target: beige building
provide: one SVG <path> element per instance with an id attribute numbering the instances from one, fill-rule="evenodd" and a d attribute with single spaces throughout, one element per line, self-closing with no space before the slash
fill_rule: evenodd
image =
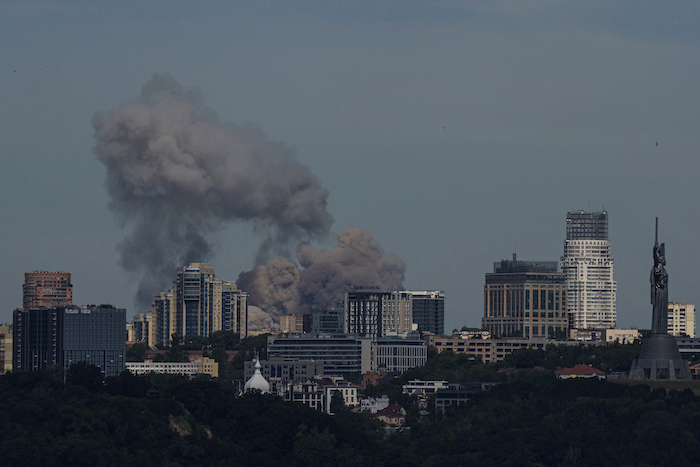
<path id="1" fill-rule="evenodd" d="M 639 338 L 639 331 L 636 327 L 631 329 L 606 329 L 602 330 L 603 338 L 602 340 L 606 343 L 618 342 L 622 344 L 630 344 Z"/>
<path id="2" fill-rule="evenodd" d="M 13 369 L 13 338 L 12 327 L 11 323 L 6 325 L 0 325 L 0 375 L 5 374 Z"/>
<path id="3" fill-rule="evenodd" d="M 200 357 L 190 362 L 155 362 L 151 360 L 147 360 L 143 362 L 126 362 L 126 368 L 132 373 L 138 375 L 143 375 L 153 373 L 159 374 L 180 375 L 191 377 L 204 374 L 217 379 L 219 363 L 214 360 L 207 357 Z"/>
<path id="4" fill-rule="evenodd" d="M 668 317 L 667 332 L 675 337 L 687 336 L 691 338 L 695 338 L 695 306 L 691 304 L 682 304 L 678 302 L 669 302 L 668 307 Z"/>
<path id="5" fill-rule="evenodd" d="M 569 320 L 566 310 L 566 276 L 562 273 L 557 273 L 557 262 L 546 262 L 518 261 L 514 253 L 512 261 L 504 260 L 494 263 L 494 272 L 486 274 L 484 290 L 484 315 L 482 319 L 482 327 L 495 337 L 534 337 L 554 338 L 558 335 L 564 336 L 568 329 Z"/>
<path id="6" fill-rule="evenodd" d="M 548 342 L 548 339 L 542 337 L 529 339 L 521 338 L 481 339 L 462 339 L 458 337 L 436 337 L 430 336 L 429 344 L 435 347 L 439 353 L 449 350 L 455 353 L 472 355 L 474 358 L 481 357 L 483 363 L 499 362 L 503 360 L 505 356 L 518 349 L 526 348 L 543 350 Z"/>
<path id="7" fill-rule="evenodd" d="M 280 316 L 280 332 L 287 334 L 290 333 L 303 333 L 303 317 L 295 314 L 287 315 Z"/>

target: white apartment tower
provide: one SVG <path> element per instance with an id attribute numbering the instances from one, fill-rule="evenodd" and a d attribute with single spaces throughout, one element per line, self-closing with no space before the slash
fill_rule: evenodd
<path id="1" fill-rule="evenodd" d="M 616 328 L 616 283 L 614 279 L 613 260 L 610 255 L 610 244 L 608 238 L 608 212 L 594 212 L 574 211 L 567 213 L 564 255 L 561 259 L 561 271 L 566 274 L 567 292 L 567 310 L 570 315 L 570 326 L 577 329 Z"/>

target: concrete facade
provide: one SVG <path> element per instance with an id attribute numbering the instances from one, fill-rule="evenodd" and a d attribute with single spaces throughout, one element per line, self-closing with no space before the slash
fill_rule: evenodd
<path id="1" fill-rule="evenodd" d="M 482 327 L 495 337 L 508 337 L 516 335 L 520 337 L 544 337 L 555 338 L 557 334 L 567 332 L 569 322 L 567 313 L 566 298 L 567 287 L 565 274 L 557 272 L 557 262 L 517 261 L 515 253 L 512 260 L 503 260 L 494 264 L 494 273 L 486 273 L 484 291 L 484 315 L 482 319 Z"/>
<path id="2" fill-rule="evenodd" d="M 594 212 L 574 211 L 567 213 L 564 254 L 561 258 L 561 271 L 566 274 L 567 290 L 566 306 L 572 318 L 571 327 L 579 329 L 608 328 L 616 328 L 616 283 L 614 279 L 614 264 L 610 254 L 610 243 L 608 239 L 608 212 Z"/>
<path id="3" fill-rule="evenodd" d="M 675 337 L 684 337 L 695 338 L 695 306 L 691 304 L 682 304 L 679 302 L 670 302 L 668 305 L 668 312 L 667 333 Z"/>

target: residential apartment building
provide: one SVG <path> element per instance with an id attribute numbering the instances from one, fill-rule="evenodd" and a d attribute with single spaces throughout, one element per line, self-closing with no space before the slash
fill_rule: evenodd
<path id="1" fill-rule="evenodd" d="M 6 374 L 8 372 L 12 371 L 13 356 L 13 338 L 12 325 L 6 325 L 0 325 L 0 375 Z"/>
<path id="2" fill-rule="evenodd" d="M 292 314 L 290 315 L 286 315 L 280 316 L 280 332 L 285 333 L 299 333 L 304 332 L 303 316 Z"/>
<path id="3" fill-rule="evenodd" d="M 28 308 L 38 308 L 42 307 L 51 308 L 70 306 L 72 303 L 72 293 L 71 272 L 66 272 L 32 271 L 34 272 L 25 272 L 25 281 L 23 287 L 23 307 Z"/>
<path id="4" fill-rule="evenodd" d="M 544 350 L 549 340 L 543 337 L 532 337 L 528 339 L 522 338 L 484 339 L 462 339 L 458 337 L 450 337 L 430 336 L 429 341 L 429 345 L 433 345 L 439 353 L 448 350 L 458 354 L 465 354 L 470 355 L 475 358 L 479 357 L 485 363 L 497 362 L 501 361 L 509 354 L 516 350 L 526 348 Z"/>
<path id="5" fill-rule="evenodd" d="M 610 243 L 608 237 L 608 215 L 605 211 L 597 212 L 571 211 L 567 213 L 564 254 L 561 258 L 561 271 L 566 274 L 567 288 L 566 304 L 572 319 L 571 327 L 578 329 L 599 329 L 616 327 L 616 283 L 614 279 L 614 265 L 610 253 Z"/>
<path id="6" fill-rule="evenodd" d="M 191 263 L 190 265 L 177 268 L 177 277 L 173 284 L 172 290 L 155 294 L 152 305 L 147 344 L 152 347 L 158 344 L 169 345 L 173 334 L 209 336 L 212 332 L 223 331 L 233 331 L 242 338 L 247 336 L 247 293 L 238 289 L 235 282 L 219 280 L 216 276 L 214 270 L 208 263 Z M 139 320 L 145 320 L 137 314 Z"/>
<path id="7" fill-rule="evenodd" d="M 345 293 L 344 301 L 344 332 L 354 334 L 367 338 L 375 338 L 387 336 L 406 335 L 413 331 L 412 294 L 408 291 L 381 292 L 376 290 Z"/>
<path id="8" fill-rule="evenodd" d="M 425 331 L 440 335 L 444 335 L 445 299 L 444 291 L 432 290 L 434 291 L 410 291 L 412 303 L 412 309 L 413 323 L 417 325 L 418 329 L 425 332 Z"/>
<path id="9" fill-rule="evenodd" d="M 567 287 L 565 274 L 557 272 L 557 262 L 548 262 L 518 261 L 513 253 L 513 259 L 494 263 L 493 273 L 486 273 L 484 291 L 484 316 L 482 320 L 482 328 L 487 330 L 494 337 L 545 337 L 554 338 L 558 334 L 567 332 L 568 322 L 566 301 Z"/>
<path id="10" fill-rule="evenodd" d="M 670 302 L 668 305 L 668 312 L 667 333 L 675 337 L 686 337 L 695 338 L 695 306 L 691 304 L 682 304 L 678 302 Z"/>

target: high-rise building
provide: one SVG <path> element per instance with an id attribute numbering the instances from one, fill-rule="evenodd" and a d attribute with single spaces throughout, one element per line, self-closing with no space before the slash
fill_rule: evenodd
<path id="1" fill-rule="evenodd" d="M 421 331 L 427 331 L 439 335 L 444 334 L 445 298 L 444 291 L 411 291 L 412 301 L 412 305 L 413 323 L 416 324 Z"/>
<path id="2" fill-rule="evenodd" d="M 411 332 L 413 328 L 412 301 L 411 292 L 405 291 L 381 292 L 376 289 L 371 291 L 361 291 L 346 293 L 344 300 L 345 319 L 344 329 L 346 333 L 356 334 L 362 337 L 373 338 L 388 336 L 404 335 Z"/>
<path id="3" fill-rule="evenodd" d="M 208 336 L 212 329 L 213 309 L 212 311 L 213 297 L 211 287 L 216 279 L 214 271 L 207 263 L 194 263 L 177 269 L 177 278 L 174 291 L 176 300 L 176 331 L 180 336 L 193 335 Z"/>
<path id="4" fill-rule="evenodd" d="M 14 347 L 13 358 L 13 369 L 19 371 L 33 371 L 49 369 L 54 366 L 67 370 L 73 363 L 85 362 L 99 366 L 104 376 L 117 376 L 124 370 L 126 336 L 125 332 L 126 310 L 107 306 L 72 306 L 67 307 L 49 308 L 28 308 L 16 309 L 13 314 Z"/>
<path id="5" fill-rule="evenodd" d="M 566 275 L 557 271 L 557 262 L 527 261 L 518 261 L 513 253 L 513 260 L 504 260 L 494 263 L 493 273 L 486 273 L 484 291 L 484 316 L 482 320 L 482 327 L 488 330 L 492 336 L 501 337 L 515 336 L 528 338 L 535 337 L 547 337 L 554 338 L 568 330 L 568 320 L 566 302 Z"/>
<path id="6" fill-rule="evenodd" d="M 0 325 L 0 375 L 6 374 L 8 372 L 12 371 L 13 356 L 13 336 L 12 325 Z"/>
<path id="7" fill-rule="evenodd" d="M 169 346 L 172 334 L 176 332 L 176 304 L 173 290 L 155 294 L 151 309 L 152 319 L 151 333 L 150 334 L 152 341 L 147 342 L 150 347 L 154 347 L 159 344 Z"/>
<path id="8" fill-rule="evenodd" d="M 691 304 L 682 304 L 678 302 L 669 302 L 668 307 L 668 313 L 667 330 L 668 334 L 678 337 L 686 337 L 695 338 L 695 306 Z"/>
<path id="9" fill-rule="evenodd" d="M 614 279 L 613 260 L 610 255 L 610 244 L 608 238 L 608 212 L 595 212 L 573 211 L 567 213 L 564 254 L 561 258 L 561 271 L 566 274 L 567 290 L 566 302 L 572 321 L 572 327 L 578 329 L 616 328 L 616 283 Z"/>
<path id="10" fill-rule="evenodd" d="M 126 310 L 104 305 L 98 306 L 73 306 L 59 309 L 59 313 L 63 313 L 62 324 L 62 343 L 60 351 L 60 363 L 66 371 L 73 364 L 79 362 L 85 362 L 99 367 L 104 377 L 118 376 L 125 369 L 126 345 L 125 327 L 126 323 Z"/>
<path id="11" fill-rule="evenodd" d="M 247 336 L 247 293 L 238 289 L 235 282 L 219 280 L 216 276 L 214 270 L 208 263 L 192 263 L 177 269 L 177 277 L 173 284 L 173 290 L 155 294 L 151 310 L 151 320 L 148 345 L 153 346 L 160 344 L 169 345 L 173 334 L 208 336 L 213 332 L 222 331 L 233 331 L 242 338 Z"/>
<path id="12" fill-rule="evenodd" d="M 71 272 L 58 272 L 34 271 L 32 272 L 25 272 L 25 282 L 23 288 L 23 307 L 28 308 L 37 308 L 42 307 L 51 308 L 69 306 L 72 304 L 72 295 Z"/>

